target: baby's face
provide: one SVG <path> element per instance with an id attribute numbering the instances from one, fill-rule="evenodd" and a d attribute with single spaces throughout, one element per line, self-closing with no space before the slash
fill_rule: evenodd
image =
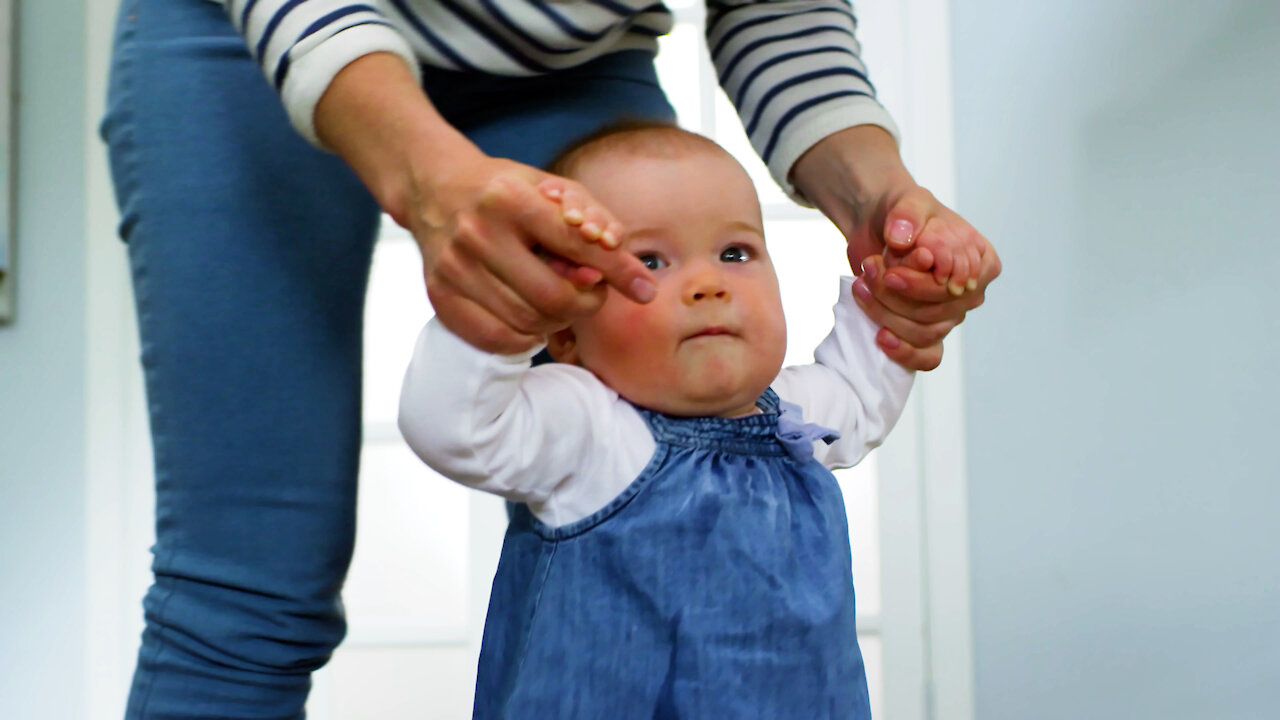
<path id="1" fill-rule="evenodd" d="M 671 415 L 736 417 L 754 412 L 756 399 L 778 375 L 785 352 L 786 332 L 776 275 L 764 242 L 761 212 L 755 190 L 745 171 L 728 155 L 710 148 L 694 150 L 676 158 L 647 157 L 626 152 L 605 153 L 585 159 L 574 176 L 627 227 L 625 249 L 645 261 L 657 279 L 657 297 L 647 305 L 632 302 L 611 289 L 600 312 L 574 324 L 569 359 L 577 361 L 632 403 Z"/>

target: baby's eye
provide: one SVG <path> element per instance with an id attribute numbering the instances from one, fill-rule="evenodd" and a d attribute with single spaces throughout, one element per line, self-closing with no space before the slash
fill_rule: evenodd
<path id="1" fill-rule="evenodd" d="M 751 259 L 751 255 L 750 251 L 743 247 L 739 246 L 731 246 L 723 250 L 720 255 L 720 261 L 730 263 L 737 263 L 746 262 Z"/>
<path id="2" fill-rule="evenodd" d="M 637 256 L 640 261 L 649 269 L 655 271 L 666 267 L 666 263 L 659 255 L 652 253 L 645 253 Z"/>

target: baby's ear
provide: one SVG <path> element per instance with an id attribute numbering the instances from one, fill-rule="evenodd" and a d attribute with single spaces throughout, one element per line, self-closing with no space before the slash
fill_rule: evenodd
<path id="1" fill-rule="evenodd" d="M 547 351 L 558 362 L 575 365 L 579 364 L 578 347 L 576 341 L 576 336 L 571 328 L 566 328 L 553 333 L 548 336 Z"/>

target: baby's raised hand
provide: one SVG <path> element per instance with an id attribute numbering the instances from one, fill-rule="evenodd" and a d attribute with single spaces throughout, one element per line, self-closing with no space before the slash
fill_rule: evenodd
<path id="1" fill-rule="evenodd" d="M 589 241 L 598 242 L 605 248 L 613 249 L 620 245 L 623 234 L 623 228 L 619 222 L 574 182 L 563 178 L 553 176 L 539 183 L 538 188 L 546 197 L 560 204 L 563 219 L 570 225 L 578 227 L 583 238 Z"/>
<path id="2" fill-rule="evenodd" d="M 616 249 L 620 244 L 624 233 L 621 224 L 574 182 L 560 177 L 552 176 L 541 181 L 537 187 L 543 196 L 561 205 L 561 216 L 568 225 L 578 228 L 581 237 L 588 242 L 596 242 L 606 249 Z M 552 268 L 564 277 L 577 285 L 585 286 L 594 285 L 603 278 L 597 269 L 571 263 L 560 256 L 546 255 L 545 258 Z"/>
<path id="3" fill-rule="evenodd" d="M 951 295 L 958 296 L 977 289 L 985 256 L 991 250 L 989 242 L 960 216 L 939 202 L 924 188 L 916 186 L 900 196 L 887 213 L 883 232 L 886 245 L 893 252 L 885 253 L 888 267 L 904 264 L 914 269 L 930 272 L 939 285 L 945 285 Z"/>

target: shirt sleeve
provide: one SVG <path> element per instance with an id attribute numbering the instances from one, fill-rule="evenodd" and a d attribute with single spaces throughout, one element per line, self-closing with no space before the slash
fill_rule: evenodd
<path id="1" fill-rule="evenodd" d="M 834 132 L 860 125 L 878 125 L 898 139 L 898 129 L 885 109 L 879 103 L 860 56 L 861 48 L 855 34 L 856 20 L 848 0 L 707 0 L 706 38 L 721 86 L 736 107 L 751 142 L 783 189 L 796 201 L 809 205 L 787 178 L 793 164 L 815 143 Z"/>
<path id="2" fill-rule="evenodd" d="M 420 82 L 420 68 L 408 41 L 390 24 L 375 2 L 352 2 L 345 0 L 228 0 L 226 8 L 234 25 L 244 38 L 251 53 L 267 78 L 280 94 L 291 123 L 312 144 L 320 146 L 314 127 L 315 106 L 335 76 L 347 65 L 363 55 L 379 52 L 390 52 L 402 57 Z"/>
<path id="3" fill-rule="evenodd" d="M 903 412 L 916 373 L 905 369 L 889 358 L 874 342 L 878 328 L 852 300 L 852 278 L 841 279 L 840 297 L 834 308 L 835 327 L 815 351 L 815 364 L 785 368 L 773 386 L 779 397 L 802 407 L 805 421 L 837 430 L 842 437 L 829 446 L 822 442 L 814 443 L 815 457 L 829 468 L 851 467 L 882 442 Z"/>
<path id="4" fill-rule="evenodd" d="M 518 502 L 528 503 L 533 514 L 548 525 L 559 526 L 587 516 L 608 504 L 640 474 L 657 447 L 640 414 L 584 368 L 556 363 L 530 368 L 530 360 L 537 351 L 505 356 L 478 351 L 433 319 L 421 332 L 402 386 L 398 426 L 411 449 L 434 470 L 456 482 Z"/>

